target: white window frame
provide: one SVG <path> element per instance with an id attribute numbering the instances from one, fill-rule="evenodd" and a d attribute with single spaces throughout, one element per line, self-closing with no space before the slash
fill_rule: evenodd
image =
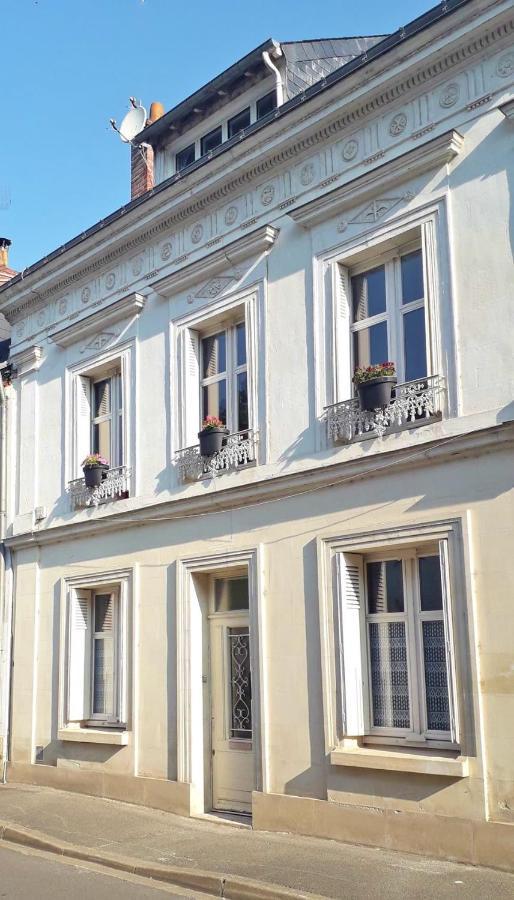
<path id="1" fill-rule="evenodd" d="M 238 433 L 237 420 L 238 416 L 237 399 L 237 375 L 246 372 L 248 386 L 248 347 L 246 318 L 244 314 L 240 317 L 236 316 L 233 322 L 222 327 L 212 327 L 205 331 L 199 329 L 200 367 L 199 387 L 200 391 L 200 415 L 198 425 L 199 430 L 206 414 L 203 408 L 203 388 L 224 380 L 226 384 L 226 405 L 227 419 L 226 426 L 231 434 Z M 206 377 L 202 376 L 203 351 L 202 344 L 203 340 L 223 332 L 226 336 L 226 367 L 225 372 Z M 245 325 L 246 360 L 244 364 L 237 365 L 237 327 L 241 324 Z"/>
<path id="2" fill-rule="evenodd" d="M 121 706 L 121 697 L 119 696 L 121 677 L 120 669 L 121 665 L 120 651 L 121 647 L 121 619 L 120 598 L 118 586 L 111 587 L 92 588 L 91 593 L 91 652 L 90 675 L 90 724 L 95 724 L 99 721 L 108 724 L 119 725 L 121 718 L 120 710 Z M 108 594 L 113 598 L 113 618 L 112 631 L 113 653 L 113 709 L 111 714 L 94 713 L 95 679 L 94 662 L 96 641 L 106 641 L 106 632 L 97 632 L 95 626 L 95 600 L 97 595 Z"/>
<path id="3" fill-rule="evenodd" d="M 134 472 L 135 452 L 135 420 L 136 398 L 134 347 L 131 343 L 104 354 L 100 354 L 67 369 L 66 382 L 66 482 L 83 477 L 81 462 L 92 450 L 92 383 L 103 378 L 108 371 L 118 370 L 121 374 L 122 414 L 123 419 L 122 460 L 117 466 L 109 459 L 111 467 L 123 466 L 132 468 L 131 492 L 135 490 Z M 111 441 L 117 440 L 117 429 L 112 429 Z"/>
<path id="4" fill-rule="evenodd" d="M 442 750 L 467 750 L 466 744 L 473 739 L 468 729 L 473 715 L 470 685 L 462 681 L 470 675 L 469 642 L 465 598 L 467 588 L 463 555 L 465 545 L 462 520 L 456 519 L 406 526 L 392 527 L 370 532 L 318 538 L 319 587 L 325 732 L 327 753 L 344 743 L 351 745 L 384 744 L 424 749 L 428 752 Z M 415 557 L 417 548 L 422 551 L 439 546 L 443 577 L 443 598 L 450 708 L 451 730 L 450 740 L 432 739 L 430 735 L 381 735 L 372 732 L 370 713 L 371 695 L 369 685 L 364 590 L 355 591 L 349 602 L 344 603 L 341 575 L 341 560 L 350 557 L 363 568 L 364 557 L 395 558 L 400 551 Z"/>
<path id="5" fill-rule="evenodd" d="M 174 411 L 174 453 L 185 448 L 197 445 L 201 421 L 201 379 L 200 338 L 234 326 L 244 320 L 246 325 L 246 334 L 248 402 L 248 431 L 259 432 L 257 451 L 259 463 L 263 461 L 263 444 L 261 434 L 265 420 L 265 396 L 259 381 L 263 377 L 259 364 L 259 346 L 263 347 L 262 322 L 260 309 L 261 293 L 258 288 L 248 293 L 227 298 L 200 309 L 171 323 L 171 346 L 177 348 L 172 357 L 172 407 Z"/>
<path id="6" fill-rule="evenodd" d="M 131 692 L 130 688 L 132 669 L 131 649 L 129 639 L 132 630 L 133 584 L 133 570 L 117 570 L 112 572 L 95 574 L 90 576 L 65 578 L 61 583 L 61 613 L 59 719 L 62 728 L 112 728 L 128 730 L 131 724 Z M 94 637 L 92 631 L 94 593 L 115 593 L 115 612 L 113 625 L 114 657 L 114 708 L 113 715 L 93 714 L 93 649 Z M 85 635 L 82 650 L 78 657 L 74 658 L 73 621 L 74 604 L 79 597 L 89 604 L 89 634 Z M 77 693 L 83 697 L 83 710 L 77 710 Z"/>
<path id="7" fill-rule="evenodd" d="M 92 453 L 94 442 L 94 426 L 106 421 L 110 422 L 111 437 L 110 441 L 109 462 L 112 467 L 121 467 L 124 463 L 123 447 L 120 447 L 119 434 L 119 421 L 121 417 L 123 429 L 123 378 L 121 365 L 90 378 L 91 436 L 90 440 Z M 94 416 L 94 388 L 95 384 L 107 379 L 110 383 L 110 411 L 107 415 Z"/>
<path id="8" fill-rule="evenodd" d="M 348 269 L 350 325 L 350 342 L 351 374 L 355 370 L 357 362 L 354 356 L 353 335 L 360 331 L 364 331 L 376 324 L 387 322 L 388 355 L 387 359 L 395 362 L 398 383 L 406 382 L 404 339 L 404 318 L 406 314 L 418 309 L 424 309 L 425 341 L 427 368 L 426 376 L 433 375 L 431 352 L 429 340 L 429 326 L 426 299 L 427 294 L 426 275 L 425 256 L 420 235 L 418 239 L 411 240 L 382 255 L 366 259 Z M 355 322 L 352 315 L 353 299 L 351 292 L 351 278 L 380 266 L 384 266 L 386 305 L 385 312 Z M 401 258 L 417 250 L 421 250 L 423 270 L 423 297 L 405 304 L 402 303 Z"/>

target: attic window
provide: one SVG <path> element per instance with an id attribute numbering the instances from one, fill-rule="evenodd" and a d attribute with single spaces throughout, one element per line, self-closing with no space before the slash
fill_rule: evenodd
<path id="1" fill-rule="evenodd" d="M 190 165 L 195 161 L 195 144 L 193 143 L 182 150 L 176 154 L 176 172 L 180 171 Z"/>
<path id="2" fill-rule="evenodd" d="M 276 90 L 273 90 L 256 101 L 256 109 L 257 121 L 270 113 L 277 107 Z"/>
<path id="3" fill-rule="evenodd" d="M 230 139 L 249 126 L 251 121 L 250 106 L 236 115 L 232 118 L 228 120 L 228 138 Z"/>
<path id="4" fill-rule="evenodd" d="M 201 140 L 201 157 L 212 151 L 222 143 L 222 126 L 220 125 L 206 135 Z"/>

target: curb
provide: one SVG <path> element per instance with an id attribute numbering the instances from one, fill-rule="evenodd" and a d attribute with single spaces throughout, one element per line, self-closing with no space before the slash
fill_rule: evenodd
<path id="1" fill-rule="evenodd" d="M 96 852 L 85 847 L 60 840 L 50 838 L 43 833 L 0 822 L 0 840 L 60 856 L 94 863 L 101 866 L 192 890 L 197 890 L 225 900 L 316 900 L 320 895 L 304 893 L 271 884 L 267 884 L 240 876 L 226 875 L 207 871 L 169 866 L 146 862 L 135 862 L 132 858 Z"/>

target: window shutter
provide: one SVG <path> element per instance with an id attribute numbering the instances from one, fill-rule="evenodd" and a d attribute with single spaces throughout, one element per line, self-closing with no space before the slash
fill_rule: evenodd
<path id="1" fill-rule="evenodd" d="M 364 687 L 365 671 L 362 647 L 364 620 L 364 598 L 363 561 L 361 557 L 355 554 L 339 553 L 337 562 L 340 618 L 340 646 L 342 650 L 342 673 L 343 723 L 344 735 L 348 737 L 356 737 L 364 734 L 367 717 L 367 694 Z"/>
<path id="2" fill-rule="evenodd" d="M 185 422 L 186 426 L 186 445 L 195 445 L 198 441 L 198 433 L 200 426 L 200 345 L 198 332 L 188 328 L 186 332 L 185 373 L 185 389 L 184 396 L 186 408 Z"/>
<path id="3" fill-rule="evenodd" d="M 83 460 L 91 451 L 91 386 L 90 379 L 79 374 L 76 379 L 75 427 L 76 431 L 76 459 L 75 463 L 76 471 L 76 477 L 81 477 L 81 464 Z"/>
<path id="4" fill-rule="evenodd" d="M 334 402 L 341 402 L 349 399 L 353 396 L 352 383 L 352 360 L 350 327 L 351 321 L 351 297 L 350 280 L 348 269 L 339 264 L 335 264 L 333 276 L 334 280 L 333 291 L 335 300 L 334 304 L 335 362 L 335 395 Z"/>
<path id="5" fill-rule="evenodd" d="M 452 607 L 449 564 L 449 549 L 448 542 L 445 538 L 439 542 L 440 567 L 441 572 L 445 639 L 446 661 L 448 684 L 451 741 L 458 742 L 458 723 L 456 699 L 455 658 L 453 646 L 453 634 Z"/>
<path id="6" fill-rule="evenodd" d="M 131 409 L 130 398 L 133 388 L 131 384 L 130 356 L 128 352 L 124 352 L 121 358 L 121 391 L 122 413 L 122 445 L 120 459 L 120 465 L 130 466 L 134 464 L 131 459 L 129 434 L 130 428 L 130 413 Z"/>
<path id="7" fill-rule="evenodd" d="M 81 590 L 72 591 L 70 605 L 70 630 L 68 672 L 68 721 L 77 722 L 90 718 L 91 630 L 91 595 L 89 591 Z"/>

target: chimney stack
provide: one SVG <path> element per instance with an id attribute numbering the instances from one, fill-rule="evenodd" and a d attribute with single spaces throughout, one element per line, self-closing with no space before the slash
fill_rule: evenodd
<path id="1" fill-rule="evenodd" d="M 6 238 L 0 237 L 0 286 L 9 280 L 15 275 L 17 274 L 15 270 L 11 269 L 8 265 L 8 251 L 12 241 Z"/>
<path id="2" fill-rule="evenodd" d="M 138 146 L 131 144 L 131 199 L 135 199 L 154 187 L 154 151 L 151 145 L 144 143 Z M 164 106 L 159 102 L 154 101 L 151 105 L 150 112 L 146 125 L 149 125 L 165 114 Z"/>

